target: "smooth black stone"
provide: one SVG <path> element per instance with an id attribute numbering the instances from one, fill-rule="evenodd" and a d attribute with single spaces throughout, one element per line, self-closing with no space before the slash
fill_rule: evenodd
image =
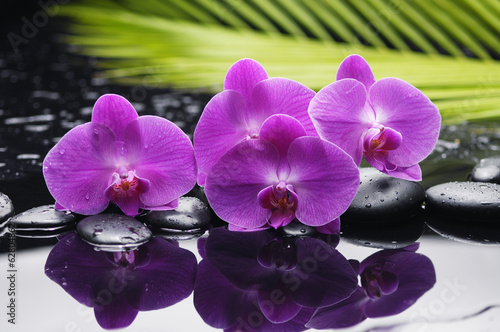
<path id="1" fill-rule="evenodd" d="M 143 224 L 137 220 L 128 216 L 116 214 L 101 214 L 83 218 L 77 225 L 77 232 L 82 239 L 90 244 L 95 246 L 100 249 L 106 251 L 120 251 L 134 249 L 140 245 L 146 243 L 152 237 L 152 232 Z"/>
<path id="2" fill-rule="evenodd" d="M 310 237 L 316 234 L 316 231 L 313 227 L 305 225 L 301 223 L 294 220 L 289 224 L 281 228 L 282 233 L 283 232 L 284 236 L 295 236 Z"/>
<path id="3" fill-rule="evenodd" d="M 450 182 L 437 185 L 427 189 L 426 194 L 427 196 L 425 208 L 429 213 L 453 220 L 472 221 L 479 222 L 500 221 L 500 185 L 491 183 L 473 182 Z"/>
<path id="4" fill-rule="evenodd" d="M 425 229 L 424 212 L 422 212 L 405 220 L 405 223 L 395 222 L 371 224 L 345 223 L 341 223 L 341 237 L 347 241 L 356 245 L 367 247 L 389 249 L 396 249 L 405 247 L 417 241 L 422 235 Z"/>
<path id="5" fill-rule="evenodd" d="M 14 215 L 14 207 L 12 202 L 10 198 L 6 195 L 2 193 L 0 193 L 0 223 L 1 223 L 6 220 L 10 217 Z"/>
<path id="6" fill-rule="evenodd" d="M 419 213 L 425 198 L 425 191 L 418 183 L 391 177 L 373 168 L 360 168 L 360 186 L 354 199 L 348 209 L 341 217 L 341 221 L 364 223 L 396 221 L 403 220 Z"/>
<path id="7" fill-rule="evenodd" d="M 471 181 L 478 182 L 488 182 L 500 184 L 500 157 L 493 157 L 491 158 L 486 158 L 481 160 L 473 169 L 470 176 Z"/>
<path id="8" fill-rule="evenodd" d="M 471 223 L 467 221 L 454 220 L 442 218 L 438 216 L 433 217 L 428 217 L 426 220 L 428 227 L 433 231 L 443 237 L 449 239 L 459 242 L 474 244 L 489 245 L 493 245 L 500 246 L 500 223 Z"/>
<path id="9" fill-rule="evenodd" d="M 12 217 L 9 221 L 16 229 L 18 235 L 25 234 L 30 231 L 37 232 L 35 231 L 49 232 L 53 231 L 56 232 L 62 229 L 68 229 L 73 227 L 78 218 L 76 215 L 68 211 L 56 211 L 53 205 L 45 205 L 33 208 Z"/>
<path id="10" fill-rule="evenodd" d="M 210 221 L 210 213 L 207 205 L 199 199 L 195 197 L 181 197 L 179 200 L 179 205 L 175 210 L 159 211 L 151 211 L 141 218 L 143 221 L 154 229 L 175 230 L 186 230 L 201 229 L 207 226 Z"/>

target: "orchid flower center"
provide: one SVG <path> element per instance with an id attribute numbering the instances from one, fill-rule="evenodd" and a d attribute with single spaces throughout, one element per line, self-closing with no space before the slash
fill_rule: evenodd
<path id="1" fill-rule="evenodd" d="M 128 251 L 114 252 L 113 255 L 114 262 L 118 265 L 124 268 L 125 268 L 135 263 L 136 254 L 137 254 L 135 250 L 132 250 Z"/>
<path id="2" fill-rule="evenodd" d="M 295 212 L 297 208 L 298 200 L 297 196 L 293 189 L 293 185 L 288 184 L 284 181 L 281 181 L 277 184 L 266 188 L 260 192 L 258 197 L 260 206 L 271 211 L 271 215 L 268 222 L 271 227 L 276 228 L 284 226 L 290 223 L 295 217 Z"/>
<path id="3" fill-rule="evenodd" d="M 258 255 L 258 261 L 261 266 L 268 268 L 273 268 L 284 271 L 288 271 L 294 269 L 297 265 L 297 256 L 296 247 L 293 239 L 287 238 L 281 238 L 279 239 L 274 239 L 265 245 L 259 250 Z"/>
<path id="4" fill-rule="evenodd" d="M 249 139 L 259 139 L 259 129 L 251 129 L 247 134 L 246 138 Z"/>
<path id="5" fill-rule="evenodd" d="M 395 150 L 401 145 L 402 141 L 402 135 L 397 131 L 389 127 L 384 127 L 384 126 L 375 124 L 369 129 L 365 132 L 363 140 L 363 145 L 364 153 L 367 154 L 374 155 L 378 153 L 383 153 L 388 151 Z"/>
<path id="6" fill-rule="evenodd" d="M 134 171 L 128 171 L 121 169 L 119 171 L 113 173 L 108 187 L 106 190 L 106 194 L 108 198 L 120 207 L 122 211 L 129 215 L 137 215 L 141 205 L 139 196 L 149 190 L 150 186 L 150 182 L 146 179 L 137 177 Z"/>
<path id="7" fill-rule="evenodd" d="M 399 280 L 397 276 L 386 269 L 393 265 L 393 264 L 389 262 L 385 262 L 381 263 L 376 263 L 369 266 L 362 272 L 361 277 L 361 283 L 367 294 L 370 298 L 375 299 L 379 298 L 383 295 L 391 294 L 396 291 L 399 285 Z"/>
<path id="8" fill-rule="evenodd" d="M 119 192 L 123 191 L 134 190 L 138 188 L 139 182 L 138 178 L 135 176 L 133 171 L 130 171 L 126 174 L 120 174 L 114 173 L 113 176 L 113 182 L 112 187 L 115 192 Z"/>

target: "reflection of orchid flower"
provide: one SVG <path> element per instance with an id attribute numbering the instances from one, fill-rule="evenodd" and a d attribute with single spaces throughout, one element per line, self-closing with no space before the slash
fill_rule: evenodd
<path id="1" fill-rule="evenodd" d="M 360 55 L 351 55 L 342 62 L 337 73 L 337 81 L 321 89 L 311 101 L 309 113 L 321 137 L 337 145 L 353 157 L 355 162 L 359 165 L 363 155 L 372 166 L 385 173 L 395 177 L 410 180 L 421 180 L 421 171 L 418 164 L 433 150 L 438 138 L 441 119 L 438 109 L 421 91 L 404 81 L 394 78 L 386 78 L 376 81 L 368 64 Z"/>
<path id="2" fill-rule="evenodd" d="M 280 114 L 269 117 L 261 126 L 258 139 L 241 142 L 224 154 L 212 167 L 206 178 L 206 191 L 207 199 L 217 215 L 233 226 L 249 229 L 256 229 L 270 227 L 276 228 L 286 226 L 295 218 L 302 223 L 311 226 L 322 226 L 336 220 L 348 207 L 355 195 L 359 184 L 359 172 L 351 157 L 333 144 L 317 137 L 306 136 L 306 130 L 297 120 L 289 116 Z"/>
<path id="3" fill-rule="evenodd" d="M 45 271 L 46 275 L 60 286 L 80 303 L 93 308 L 97 321 L 101 327 L 108 329 L 125 327 L 131 325 L 139 311 L 155 310 L 170 306 L 188 297 L 193 290 L 197 264 L 195 256 L 190 252 L 162 238 L 154 237 L 147 243 L 132 251 L 114 253 L 94 250 L 94 247 L 81 240 L 76 233 L 69 233 L 60 240 L 51 251 L 46 262 Z"/>
<path id="4" fill-rule="evenodd" d="M 218 228 L 211 231 L 205 245 L 201 250 L 211 266 L 221 274 L 236 288 L 247 293 L 247 298 L 256 299 L 255 307 L 272 323 L 283 323 L 296 318 L 302 322 L 303 307 L 308 308 L 331 305 L 348 297 L 356 288 L 357 281 L 355 273 L 346 259 L 335 249 L 321 240 L 312 238 L 276 237 L 267 231 L 251 232 L 232 232 L 222 228 Z M 211 312 L 216 316 L 226 320 L 225 315 L 231 315 L 231 311 L 227 313 L 222 312 L 226 306 L 211 310 L 221 310 L 218 312 L 210 311 L 199 297 L 210 298 L 225 298 L 244 296 L 237 292 L 232 294 L 216 295 L 224 289 L 216 288 L 200 279 L 197 284 L 197 306 L 203 317 L 209 316 Z M 246 309 L 242 309 L 238 314 L 246 315 Z M 229 310 L 238 310 L 232 304 Z"/>
<path id="5" fill-rule="evenodd" d="M 348 298 L 341 302 L 334 305 L 318 309 L 313 316 L 307 326 L 311 328 L 322 329 L 338 328 L 352 326 L 368 318 L 382 317 L 399 314 L 415 303 L 422 295 L 434 286 L 436 279 L 434 267 L 429 258 L 415 252 L 420 246 L 416 243 L 401 249 L 390 249 L 380 251 L 370 256 L 361 262 L 351 260 L 351 263 L 360 276 L 361 286 Z"/>
<path id="6" fill-rule="evenodd" d="M 205 256 L 198 266 L 198 271 L 194 291 L 194 305 L 199 314 L 206 323 L 211 326 L 217 328 L 222 329 L 226 332 L 249 331 L 276 331 L 289 332 L 302 331 L 306 330 L 305 324 L 310 318 L 315 308 L 301 308 L 295 316 L 286 322 L 276 323 L 269 320 L 264 314 L 259 304 L 259 291 L 250 289 L 246 290 L 242 290 L 238 288 L 226 279 L 210 262 Z M 275 304 L 271 301 L 265 303 L 268 309 L 265 312 L 273 311 Z M 281 296 L 272 300 L 280 302 L 283 297 Z"/>
<path id="7" fill-rule="evenodd" d="M 49 190 L 59 205 L 74 212 L 89 215 L 96 214 L 103 211 L 111 201 L 117 204 L 125 214 L 133 216 L 138 214 L 139 209 L 164 209 L 175 208 L 178 198 L 192 189 L 196 181 L 196 167 L 193 147 L 188 137 L 174 124 L 166 119 L 155 116 L 139 116 L 131 104 L 121 96 L 107 94 L 98 99 L 94 107 L 91 122 L 73 128 L 49 151 L 43 163 L 43 173 Z"/>
<path id="8" fill-rule="evenodd" d="M 205 177 L 218 159 L 228 150 L 242 140 L 258 138 L 261 125 L 272 114 L 286 114 L 293 117 L 299 121 L 305 129 L 308 135 L 317 135 L 307 111 L 310 100 L 315 95 L 314 91 L 299 83 L 288 79 L 280 78 L 269 78 L 263 67 L 257 62 L 251 59 L 242 59 L 234 64 L 227 72 L 224 83 L 224 90 L 213 97 L 205 107 L 194 133 L 194 146 L 199 172 L 198 183 L 203 186 L 205 182 Z"/>

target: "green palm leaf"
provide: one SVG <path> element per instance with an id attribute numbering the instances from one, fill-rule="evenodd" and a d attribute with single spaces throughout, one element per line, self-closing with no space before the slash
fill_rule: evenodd
<path id="1" fill-rule="evenodd" d="M 297 80 L 317 90 L 333 81 L 339 64 L 349 54 L 357 53 L 367 58 L 377 78 L 392 76 L 401 78 L 418 87 L 437 104 L 446 122 L 500 118 L 500 62 L 493 60 L 500 56 L 500 3 L 496 0 L 462 0 L 454 1 L 432 0 L 246 0 L 151 0 L 115 2 L 111 0 L 92 0 L 60 7 L 61 14 L 72 18 L 71 33 L 64 35 L 64 41 L 78 46 L 81 53 L 98 58 L 102 77 L 125 84 L 164 86 L 185 89 L 201 89 L 213 92 L 221 90 L 225 73 L 232 63 L 244 57 L 254 58 L 262 64 L 271 76 L 281 76 Z"/>

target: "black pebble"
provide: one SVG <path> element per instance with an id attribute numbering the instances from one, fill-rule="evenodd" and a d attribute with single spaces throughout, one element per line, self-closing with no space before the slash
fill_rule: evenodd
<path id="1" fill-rule="evenodd" d="M 360 168 L 360 185 L 357 193 L 353 201 L 346 212 L 341 217 L 341 221 L 364 223 L 382 222 L 395 221 L 405 219 L 415 215 L 422 211 L 421 207 L 425 198 L 425 191 L 418 183 L 391 177 L 373 168 Z"/>
<path id="2" fill-rule="evenodd" d="M 137 220 L 128 216 L 116 214 L 101 214 L 83 218 L 77 225 L 77 232 L 82 239 L 101 250 L 108 251 L 120 251 L 132 249 L 136 249 L 140 245 L 147 242 L 152 237 L 152 232 L 143 224 Z"/>
<path id="3" fill-rule="evenodd" d="M 45 238 L 54 237 L 74 228 L 75 224 L 78 219 L 78 216 L 68 211 L 63 211 L 55 210 L 54 205 L 45 205 L 33 208 L 12 217 L 8 222 L 15 227 L 17 236 L 24 237 Z"/>
<path id="4" fill-rule="evenodd" d="M 491 183 L 471 182 L 450 182 L 437 185 L 432 187 L 427 190 L 426 211 L 433 214 L 449 219 L 453 219 L 465 221 L 475 221 L 479 222 L 500 221 L 500 185 Z"/>
<path id="5" fill-rule="evenodd" d="M 481 160 L 472 170 L 470 180 L 476 182 L 488 182 L 500 184 L 500 157 L 493 157 L 491 158 L 486 158 Z"/>
<path id="6" fill-rule="evenodd" d="M 6 195 L 2 193 L 0 193 L 0 223 L 1 223 L 6 220 L 10 217 L 14 215 L 14 207 L 10 198 Z"/>
<path id="7" fill-rule="evenodd" d="M 180 230 L 184 231 L 197 230 L 201 230 L 209 224 L 210 220 L 210 213 L 207 205 L 199 199 L 195 197 L 181 197 L 177 208 L 173 210 L 161 211 L 151 211 L 141 218 L 146 224 L 150 225 L 153 229 L 160 230 Z"/>
<path id="8" fill-rule="evenodd" d="M 285 236 L 295 236 L 310 237 L 316 234 L 316 232 L 315 228 L 303 224 L 294 220 L 289 224 L 283 227 L 282 228 L 281 230 Z"/>

